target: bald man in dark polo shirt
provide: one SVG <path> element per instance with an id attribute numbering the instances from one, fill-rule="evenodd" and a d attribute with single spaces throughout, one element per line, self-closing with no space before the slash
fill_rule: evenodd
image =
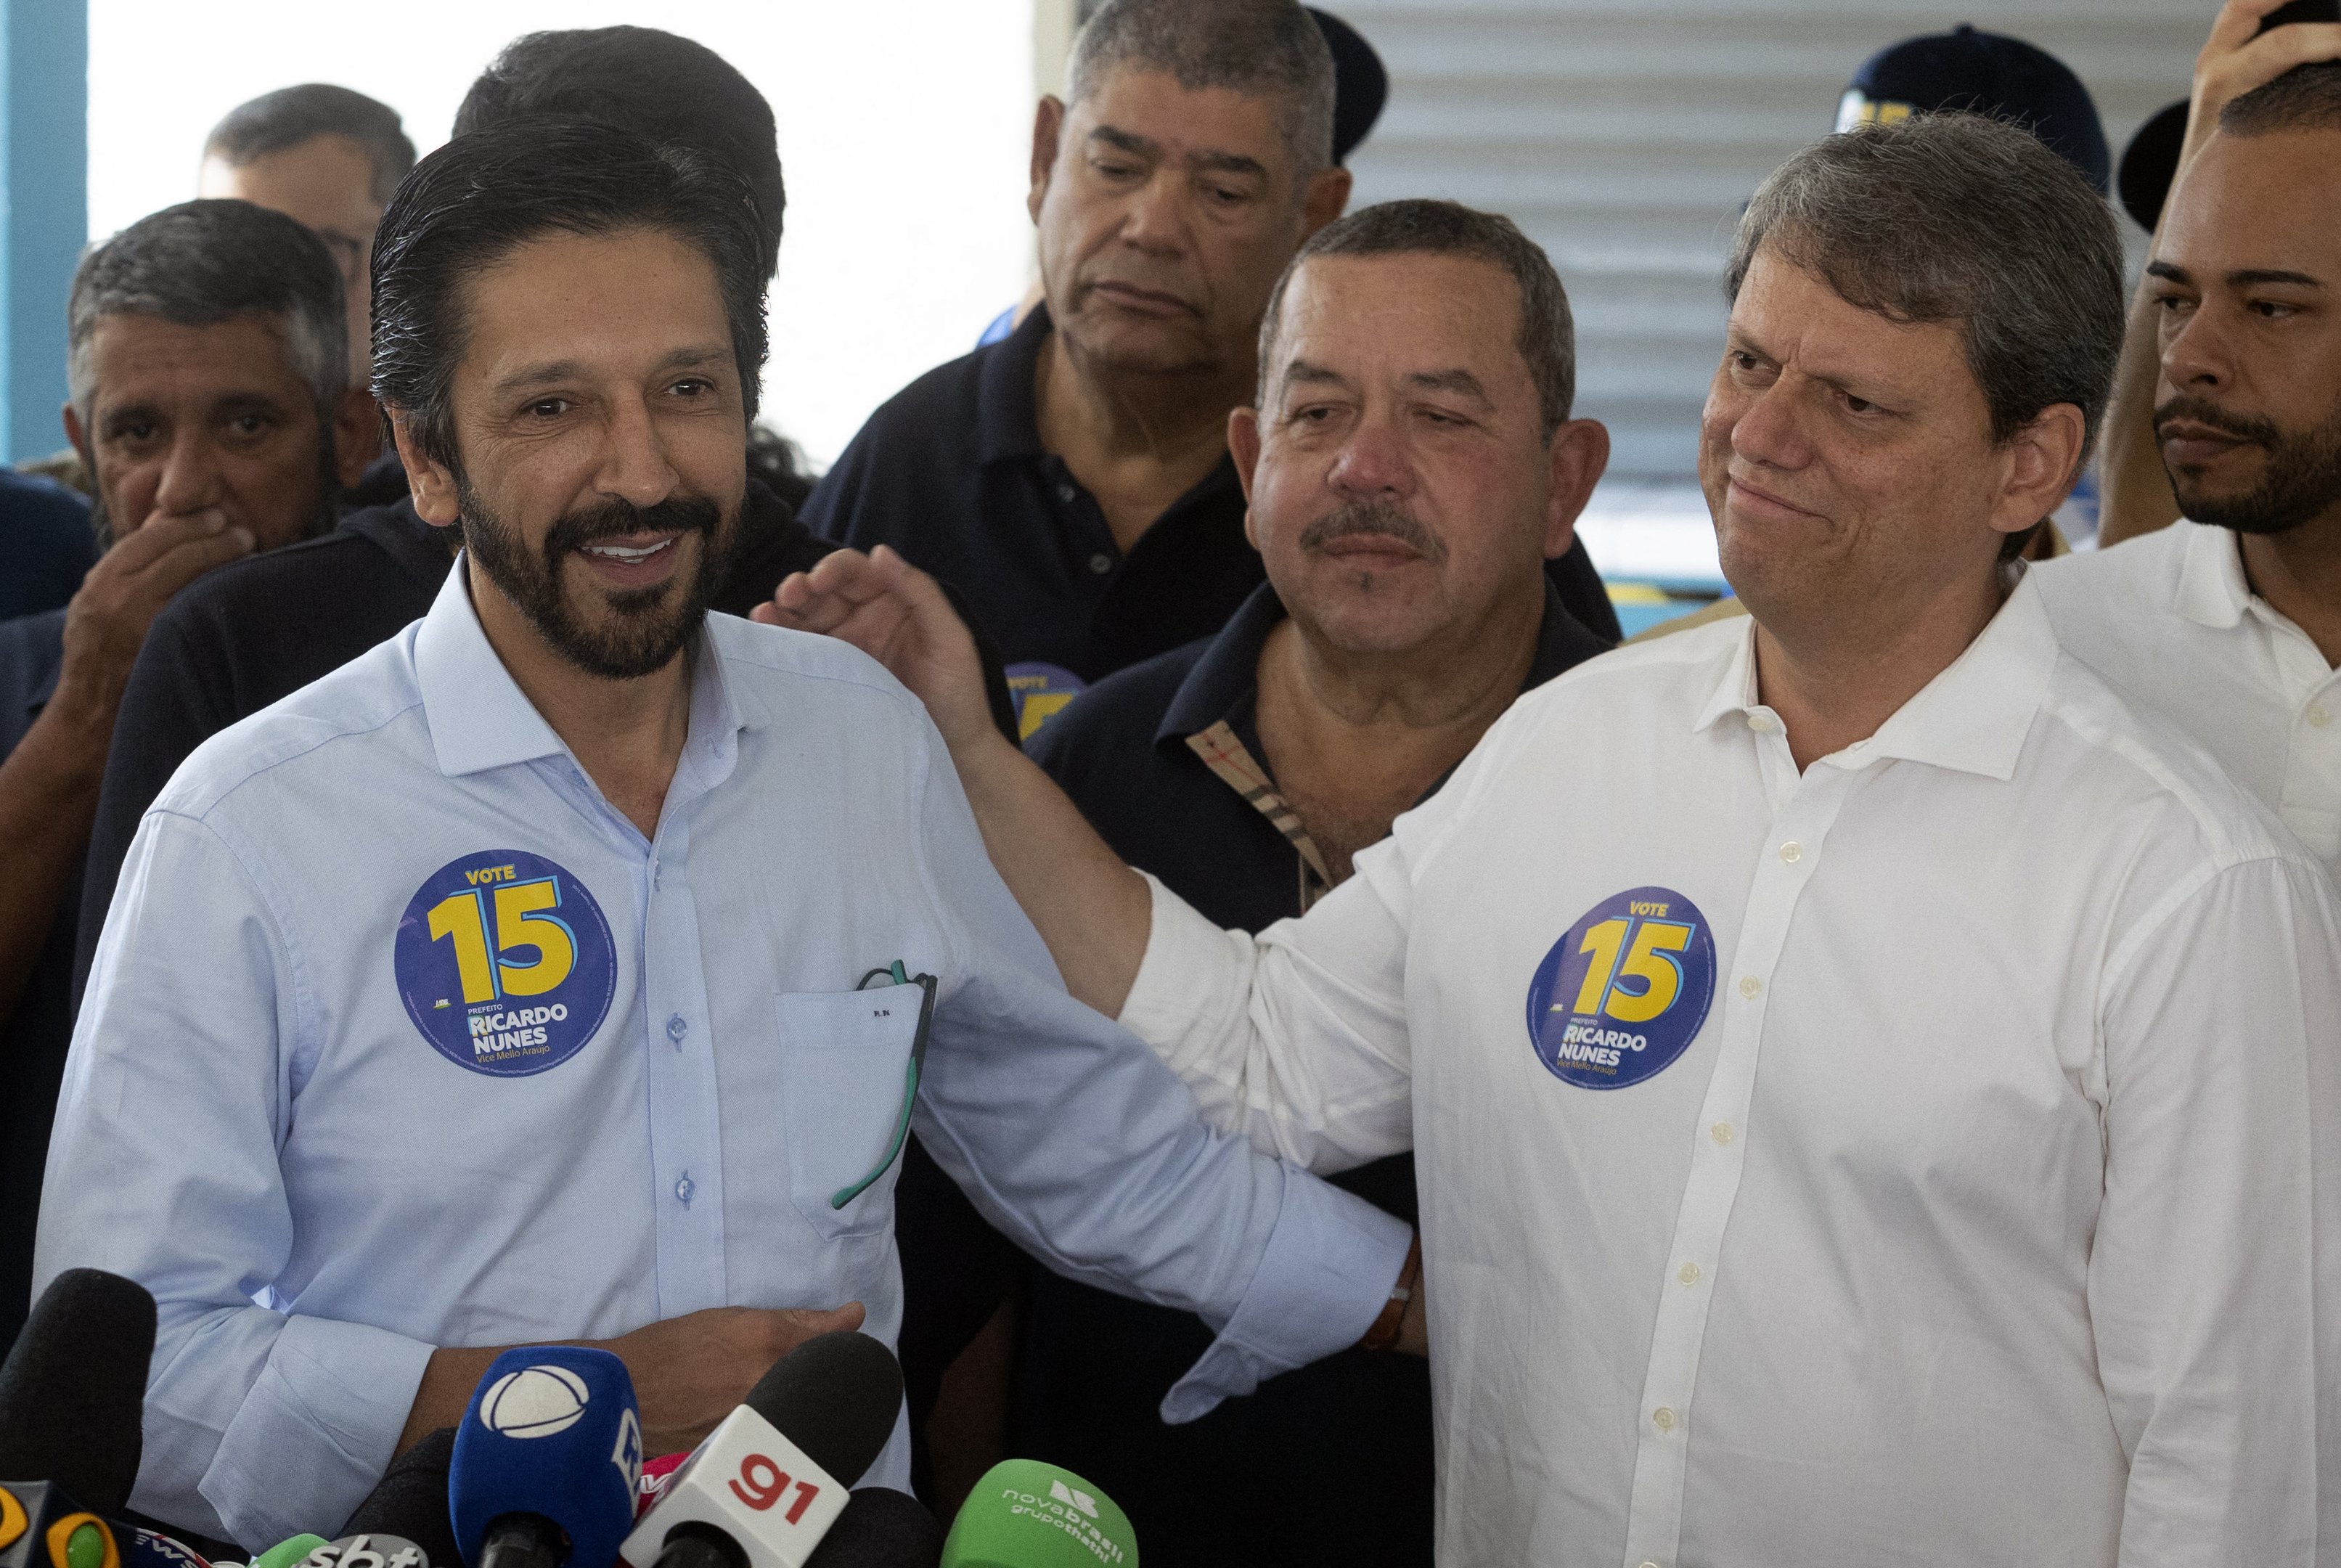
<path id="1" fill-rule="evenodd" d="M 1087 683 L 1217 631 L 1263 580 L 1259 558 L 1243 537 L 1243 494 L 1227 449 L 1227 417 L 1251 396 L 1260 313 L 1271 285 L 1301 241 L 1342 211 L 1351 177 L 1332 161 L 1335 73 L 1323 33 L 1296 0 L 1107 0 L 1076 39 L 1066 102 L 1043 98 L 1035 125 L 1029 205 L 1036 224 L 1045 300 L 1011 336 L 923 375 L 875 414 L 808 501 L 804 520 L 826 537 L 867 551 L 882 543 L 963 591 L 1007 659 L 1027 735 Z M 1618 626 L 1583 546 L 1573 542 L 1551 565 L 1565 603 L 1597 633 L 1614 640 Z"/>

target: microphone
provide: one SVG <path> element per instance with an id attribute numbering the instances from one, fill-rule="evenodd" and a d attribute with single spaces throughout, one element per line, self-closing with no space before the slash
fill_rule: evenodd
<path id="1" fill-rule="evenodd" d="M 855 1332 L 839 1331 L 810 1338 L 777 1362 L 670 1480 L 661 1498 L 626 1539 L 622 1554 L 638 1568 L 806 1568 L 812 1553 L 847 1507 L 848 1491 L 887 1445 L 902 1403 L 900 1363 L 881 1343 Z"/>
<path id="2" fill-rule="evenodd" d="M 300 1561 L 297 1568 L 431 1568 L 430 1559 L 415 1543 L 391 1534 L 354 1533 L 318 1546 Z"/>
<path id="3" fill-rule="evenodd" d="M 448 1503 L 456 1429 L 449 1426 L 428 1434 L 392 1461 L 380 1482 L 342 1527 L 345 1536 L 366 1534 L 400 1538 L 417 1546 L 429 1563 L 453 1568 L 461 1561 Z"/>
<path id="4" fill-rule="evenodd" d="M 249 1568 L 294 1568 L 307 1557 L 312 1551 L 330 1544 L 324 1538 L 306 1533 L 285 1539 L 254 1557 Z"/>
<path id="5" fill-rule="evenodd" d="M 575 1346 L 537 1346 L 509 1350 L 496 1359 L 480 1383 L 453 1439 L 449 1474 L 449 1508 L 457 1551 L 472 1568 L 610 1568 L 633 1519 L 633 1500 L 642 1458 L 641 1427 L 633 1384 L 621 1359 L 608 1351 Z"/>
<path id="6" fill-rule="evenodd" d="M 0 1483 L 0 1568 L 121 1568 L 129 1527 L 113 1524 L 84 1508 L 55 1483 Z"/>
<path id="7" fill-rule="evenodd" d="M 157 1326 L 154 1302 L 146 1290 L 126 1278 L 93 1268 L 75 1268 L 56 1275 L 36 1303 L 0 1371 L 0 1478 L 39 1479 L 53 1483 L 96 1514 L 119 1515 L 127 1504 L 142 1455 L 143 1402 Z"/>
<path id="8" fill-rule="evenodd" d="M 141 1527 L 131 1532 L 125 1568 L 214 1568 L 213 1563 L 186 1544 L 164 1533 Z"/>
<path id="9" fill-rule="evenodd" d="M 852 1492 L 837 1521 L 807 1559 L 806 1568 L 938 1568 L 944 1538 L 944 1530 L 926 1507 L 911 1495 L 879 1485 Z"/>
<path id="10" fill-rule="evenodd" d="M 1139 1554 L 1134 1533 L 1125 1513 L 1092 1483 L 1059 1466 L 1031 1459 L 1011 1459 L 995 1465 L 978 1481 L 954 1521 L 942 1552 L 941 1568 L 1136 1568 Z"/>

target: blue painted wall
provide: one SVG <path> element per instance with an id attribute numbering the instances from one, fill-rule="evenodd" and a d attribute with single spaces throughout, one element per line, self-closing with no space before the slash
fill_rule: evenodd
<path id="1" fill-rule="evenodd" d="M 65 396 L 65 302 L 74 267 L 87 235 L 86 163 L 87 0 L 0 0 L 0 431 L 8 461 L 45 454 L 66 444 L 58 414 Z"/>

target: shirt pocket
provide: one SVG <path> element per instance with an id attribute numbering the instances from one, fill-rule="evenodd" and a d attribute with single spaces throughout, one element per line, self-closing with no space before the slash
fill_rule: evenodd
<path id="1" fill-rule="evenodd" d="M 784 1120 L 792 1201 L 803 1218 L 822 1235 L 832 1239 L 878 1233 L 891 1223 L 892 1193 L 902 1160 L 891 1154 L 905 1105 L 908 1070 L 920 1015 L 921 989 L 914 984 L 849 992 L 780 993 L 775 996 L 782 1052 Z M 832 1200 L 879 1168 L 886 1161 L 885 1174 L 839 1208 Z"/>

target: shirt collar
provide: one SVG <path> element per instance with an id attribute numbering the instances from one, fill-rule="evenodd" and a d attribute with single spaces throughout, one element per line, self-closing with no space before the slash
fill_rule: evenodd
<path id="1" fill-rule="evenodd" d="M 1856 769 L 1879 758 L 1907 760 L 2006 780 L 2010 778 L 2047 691 L 2060 650 L 2036 584 L 2023 577 L 1992 620 L 1958 657 L 1891 715 L 1858 752 L 1849 749 L 1824 761 Z M 1755 623 L 1751 616 L 1739 634 L 1731 656 L 1693 727 L 1703 731 L 1728 716 L 1749 714 L 1760 705 L 1756 676 Z"/>
<path id="2" fill-rule="evenodd" d="M 2229 629 L 2237 625 L 2250 604 L 2253 594 L 2244 571 L 2236 535 L 2228 529 L 2181 521 L 2171 525 L 2187 531 L 2172 607 L 2179 615 L 2208 628 Z"/>
<path id="3" fill-rule="evenodd" d="M 1039 432 L 1035 380 L 1037 363 L 1052 326 L 1046 305 L 1041 303 L 1007 338 L 979 352 L 985 355 L 978 369 L 977 447 L 979 464 L 985 464 L 1010 459 L 1040 456 L 1045 453 Z"/>
<path id="4" fill-rule="evenodd" d="M 417 631 L 413 657 L 416 680 L 442 774 L 454 777 L 567 754 L 567 746 L 516 684 L 485 635 L 470 596 L 464 555 L 459 555 Z M 687 769 L 710 785 L 728 774 L 739 730 L 746 725 L 711 634 L 702 628 L 694 657 L 688 737 L 678 767 L 678 780 Z"/>
<path id="5" fill-rule="evenodd" d="M 1255 589 L 1210 643 L 1180 684 L 1155 734 L 1156 744 L 1179 743 L 1230 716 L 1255 694 L 1259 657 L 1269 634 L 1288 614 L 1271 584 L 1264 582 Z M 1609 647 L 1569 614 L 1549 575 L 1544 578 L 1544 604 L 1534 660 L 1521 691 L 1531 690 Z"/>

